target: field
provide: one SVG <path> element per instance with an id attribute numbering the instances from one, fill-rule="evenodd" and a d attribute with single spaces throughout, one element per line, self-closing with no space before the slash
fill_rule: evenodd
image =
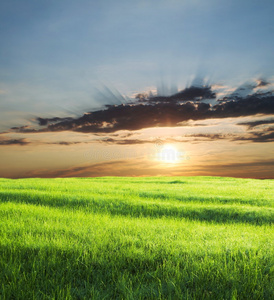
<path id="1" fill-rule="evenodd" d="M 16 180 L 0 179 L 0 299 L 184 299 L 274 299 L 274 233 L 273 229 L 274 215 L 274 180 L 241 179 L 214 177 L 154 177 L 142 178 L 102 177 L 103 178 L 24 179 Z"/>

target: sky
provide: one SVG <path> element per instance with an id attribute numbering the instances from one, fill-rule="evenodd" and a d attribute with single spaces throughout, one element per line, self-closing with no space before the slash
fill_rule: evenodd
<path id="1" fill-rule="evenodd" d="M 206 0 L 141 0 L 137 1 L 83 0 L 76 1 L 66 0 L 1 0 L 0 8 L 0 177 L 16 178 L 27 177 L 112 176 L 224 176 L 262 178 L 274 178 L 274 2 L 270 0 Z"/>

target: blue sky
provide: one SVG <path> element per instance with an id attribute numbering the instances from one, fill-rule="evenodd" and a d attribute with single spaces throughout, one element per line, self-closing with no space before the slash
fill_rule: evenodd
<path id="1" fill-rule="evenodd" d="M 171 82 L 182 87 L 195 76 L 207 77 L 215 83 L 221 81 L 230 84 L 241 83 L 252 78 L 261 76 L 268 77 L 273 75 L 274 63 L 274 23 L 273 19 L 274 1 L 217 1 L 213 0 L 181 1 L 174 0 L 162 1 L 66 1 L 2 0 L 0 6 L 0 26 L 1 30 L 0 63 L 1 68 L 0 75 L 0 111 L 10 111 L 18 119 L 19 112 L 50 114 L 54 112 L 83 110 L 101 105 L 95 97 L 94 88 L 103 83 L 125 94 L 131 94 L 157 85 L 161 80 Z"/>

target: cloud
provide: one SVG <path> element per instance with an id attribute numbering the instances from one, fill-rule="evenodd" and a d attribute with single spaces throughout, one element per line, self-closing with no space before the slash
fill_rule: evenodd
<path id="1" fill-rule="evenodd" d="M 92 143 L 90 142 L 83 142 L 77 141 L 73 142 L 62 141 L 58 142 L 48 142 L 44 144 L 59 145 L 66 145 L 66 146 L 78 144 L 88 143 Z"/>
<path id="2" fill-rule="evenodd" d="M 102 143 L 107 144 L 128 145 L 149 144 L 153 144 L 158 147 L 164 144 L 175 143 L 191 143 L 226 140 L 231 141 L 241 141 L 262 143 L 265 142 L 274 142 L 274 129 L 270 128 L 263 132 L 253 132 L 248 134 L 244 133 L 203 133 L 185 134 L 181 136 L 149 139 L 127 139 L 123 138 L 115 139 L 110 137 L 99 140 Z"/>
<path id="3" fill-rule="evenodd" d="M 153 105 L 145 105 L 141 104 L 135 105 L 114 105 L 109 107 L 105 110 L 101 110 L 86 114 L 78 119 L 68 120 L 48 125 L 47 131 L 57 131 L 70 130 L 82 132 L 114 132 L 120 130 L 137 130 L 152 127 L 165 127 L 178 126 L 178 123 L 191 120 L 201 120 L 211 118 L 219 118 L 236 117 L 254 115 L 259 113 L 264 114 L 270 114 L 274 113 L 274 96 L 261 98 L 257 96 L 251 96 L 242 99 L 227 101 L 218 104 L 212 107 L 206 103 L 198 103 L 188 102 L 183 104 L 167 103 L 157 103 Z"/>
<path id="4" fill-rule="evenodd" d="M 108 144 L 128 145 L 144 144 L 151 143 L 155 143 L 155 141 L 144 140 L 138 139 L 121 139 L 105 138 L 107 139 L 102 139 L 100 142 Z"/>
<path id="5" fill-rule="evenodd" d="M 213 107 L 213 114 L 215 118 L 235 117 L 252 115 L 261 114 L 274 114 L 274 96 L 269 94 L 260 94 L 256 93 L 245 97 L 240 97 L 236 96 L 232 99 L 226 97 L 222 99 L 221 103 L 218 104 Z"/>
<path id="6" fill-rule="evenodd" d="M 201 103 L 195 105 L 188 101 L 187 103 L 180 105 L 168 103 L 163 104 L 147 105 L 140 104 L 138 105 L 113 105 L 104 110 L 95 111 L 84 115 L 77 119 L 61 121 L 55 124 L 49 124 L 47 127 L 47 131 L 60 131 L 69 130 L 81 132 L 106 132 L 104 133 L 114 132 L 120 130 L 138 130 L 144 128 L 163 126 L 176 126 L 178 122 L 185 120 L 202 118 L 204 113 L 209 110 L 210 106 L 209 104 Z M 22 128 L 20 132 L 25 131 Z M 40 131 L 46 131 L 44 129 Z"/>
<path id="7" fill-rule="evenodd" d="M 147 100 L 148 102 L 157 103 L 173 102 L 192 101 L 198 101 L 204 99 L 214 99 L 216 98 L 216 94 L 212 91 L 210 86 L 203 86 L 199 87 L 195 86 L 191 86 L 179 92 L 170 96 L 159 96 L 161 95 L 155 96 L 150 96 Z"/>
<path id="8" fill-rule="evenodd" d="M 239 123 L 236 125 L 241 125 L 248 126 L 248 129 L 253 129 L 255 127 L 262 125 L 274 124 L 274 119 L 265 119 L 267 120 L 262 120 L 252 121 Z"/>
<path id="9" fill-rule="evenodd" d="M 197 134 L 187 135 L 185 136 L 196 138 L 191 141 L 200 142 L 202 142 L 208 140 L 215 141 L 225 139 L 232 141 L 244 141 L 248 142 L 261 143 L 274 142 L 274 130 L 271 128 L 265 132 L 254 132 L 247 134 L 246 133 L 242 134 L 234 134 L 230 133 L 224 134 Z M 270 133 L 267 131 L 271 131 Z"/>
<path id="10" fill-rule="evenodd" d="M 274 142 L 274 131 L 269 133 L 259 132 L 255 132 L 250 135 L 247 136 L 237 137 L 232 140 L 237 141 L 249 141 L 259 143 Z"/>
<path id="11" fill-rule="evenodd" d="M 258 79 L 257 81 L 256 79 L 257 85 L 256 87 L 264 87 L 270 85 L 270 82 L 267 81 L 263 79 Z"/>
<path id="12" fill-rule="evenodd" d="M 41 126 L 45 126 L 49 124 L 52 124 L 60 122 L 68 121 L 72 121 L 74 119 L 70 117 L 62 118 L 58 117 L 48 118 L 43 118 L 39 117 L 35 120 L 37 120 L 39 125 Z"/>
<path id="13" fill-rule="evenodd" d="M 21 146 L 29 144 L 30 142 L 23 138 L 19 138 L 21 139 L 4 139 L 0 140 L 0 146 L 15 145 L 21 145 Z"/>
<path id="14" fill-rule="evenodd" d="M 99 141 L 102 143 L 110 144 L 127 145 L 146 144 L 153 144 L 158 147 L 159 147 L 164 144 L 170 143 L 187 142 L 191 141 L 190 139 L 186 140 L 183 140 L 182 137 L 172 138 L 173 137 L 168 137 L 167 138 L 163 138 L 143 139 L 121 139 L 106 138 Z"/>
<path id="15" fill-rule="evenodd" d="M 37 130 L 32 128 L 28 125 L 24 125 L 26 126 L 14 127 L 12 127 L 11 130 L 13 130 L 17 132 L 26 133 L 33 133 L 37 132 Z"/>
<path id="16" fill-rule="evenodd" d="M 179 122 L 176 124 L 179 126 L 194 127 L 202 127 L 209 126 L 212 124 L 203 124 L 202 122 L 200 123 L 196 123 L 198 122 L 191 119 L 190 120 Z"/>
<path id="17" fill-rule="evenodd" d="M 52 170 L 39 170 L 31 171 L 25 174 L 25 177 L 88 177 L 111 176 L 195 176 L 199 175 L 206 176 L 231 176 L 236 177 L 259 178 L 274 178 L 273 173 L 274 160 L 262 160 L 238 163 L 221 163 L 221 162 L 213 164 L 189 164 L 186 162 L 169 166 L 168 167 L 162 163 L 141 158 L 133 159 L 111 161 L 79 166 L 51 171 Z"/>
<path id="18" fill-rule="evenodd" d="M 52 171 L 46 170 L 36 170 L 25 173 L 26 177 L 67 177 L 98 176 L 102 176 L 103 173 L 105 177 L 106 176 L 118 176 L 123 174 L 122 170 L 130 166 L 130 160 L 117 160 L 115 161 L 110 161 L 106 162 L 98 163 L 82 166 L 78 166 L 64 169 L 60 169 Z M 136 162 L 135 159 L 131 166 L 133 169 Z M 116 170 L 115 174 L 112 170 Z"/>
<path id="19" fill-rule="evenodd" d="M 253 116 L 259 114 L 264 114 L 266 115 L 274 113 L 274 96 L 271 91 L 263 92 L 255 92 L 251 95 L 241 96 L 237 93 L 235 93 L 218 100 L 217 104 L 213 106 L 206 102 L 210 99 L 215 99 L 215 95 L 210 86 L 202 86 L 200 87 L 192 86 L 170 96 L 150 96 L 146 99 L 138 99 L 133 102 L 126 104 L 114 104 L 108 105 L 103 109 L 86 113 L 78 118 L 73 118 L 69 117 L 65 118 L 54 117 L 50 118 L 43 118 L 39 117 L 36 119 L 40 126 L 45 128 L 34 129 L 29 126 L 13 127 L 12 130 L 19 132 L 30 132 L 73 131 L 85 133 L 113 133 L 123 130 L 131 131 L 154 127 L 173 127 L 185 125 L 190 122 L 215 118 L 219 119 L 246 116 Z M 250 89 L 255 86 L 244 87 Z M 240 91 L 243 87 L 238 88 Z"/>
<path id="20" fill-rule="evenodd" d="M 231 137 L 231 134 L 192 134 L 190 135 L 185 135 L 186 137 L 190 137 L 197 138 L 193 141 L 197 141 L 214 140 L 218 140 Z"/>

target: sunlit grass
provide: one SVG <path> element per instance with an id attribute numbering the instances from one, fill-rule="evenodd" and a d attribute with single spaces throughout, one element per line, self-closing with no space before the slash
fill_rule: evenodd
<path id="1" fill-rule="evenodd" d="M 273 225 L 274 219 L 273 204 L 274 180 L 259 180 L 205 177 L 114 178 L 33 179 L 11 180 L 0 178 L 0 299 L 272 299 L 274 291 L 273 286 L 273 267 L 274 242 Z"/>

